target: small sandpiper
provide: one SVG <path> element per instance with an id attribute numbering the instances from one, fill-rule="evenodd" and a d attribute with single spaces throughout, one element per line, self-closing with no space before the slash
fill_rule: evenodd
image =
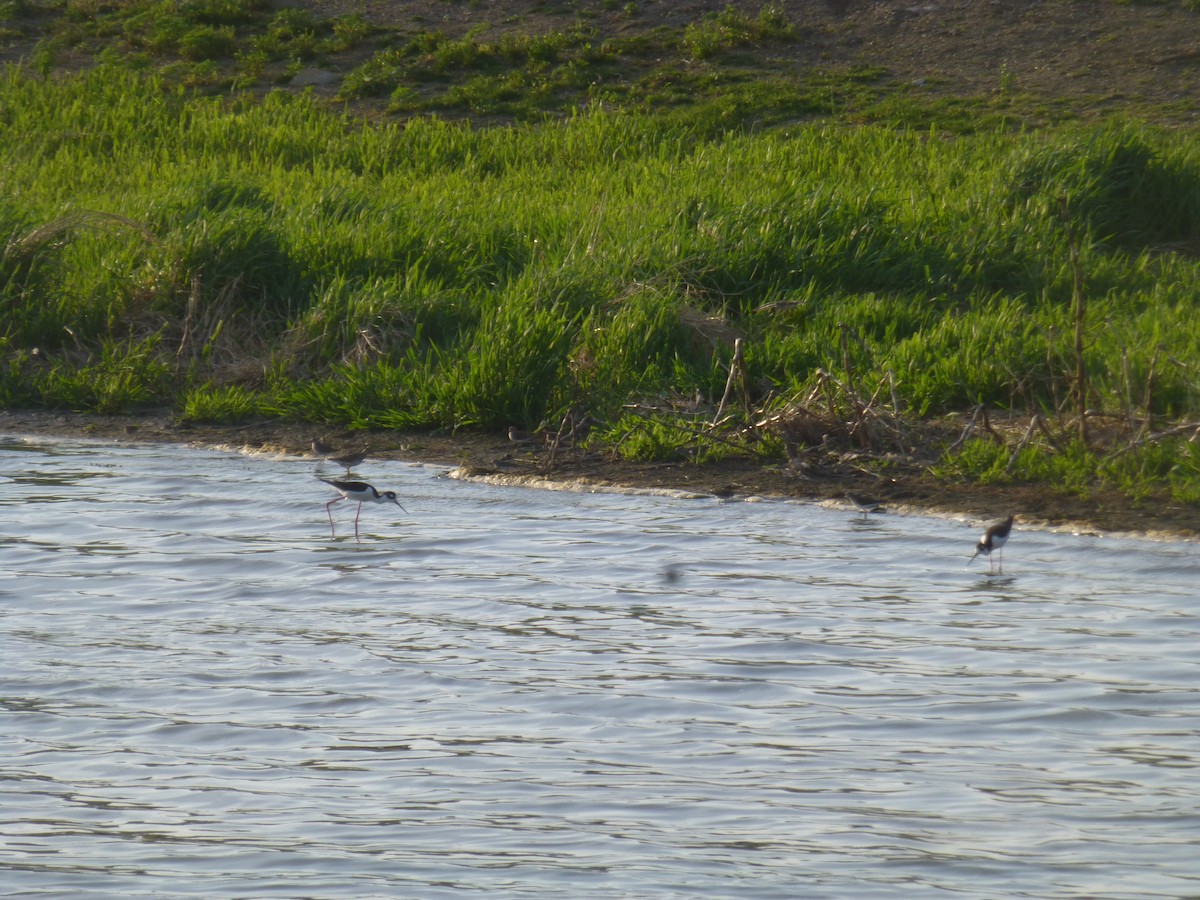
<path id="1" fill-rule="evenodd" d="M 508 437 L 511 442 L 519 444 L 527 444 L 544 442 L 544 433 L 540 431 L 530 432 L 526 432 L 519 429 L 515 426 L 510 426 L 508 430 Z"/>
<path id="2" fill-rule="evenodd" d="M 312 449 L 314 454 L 345 469 L 348 476 L 353 466 L 359 465 L 367 458 L 361 453 L 350 453 L 334 456 L 330 456 L 334 448 L 315 438 L 312 442 Z"/>
<path id="3" fill-rule="evenodd" d="M 872 499 L 860 497 L 853 494 L 847 493 L 845 496 L 847 501 L 855 508 L 855 510 L 861 513 L 864 520 L 872 513 L 882 513 L 887 511 L 882 502 Z"/>
<path id="4" fill-rule="evenodd" d="M 359 519 L 363 502 L 393 502 L 406 514 L 406 509 L 399 503 L 396 492 L 390 491 L 381 492 L 368 483 L 357 481 L 346 481 L 332 480 L 321 478 L 320 480 L 334 488 L 341 495 L 328 502 L 326 506 L 331 528 L 331 538 L 336 536 L 331 510 L 332 505 L 346 499 L 357 501 L 359 505 L 356 513 L 355 524 L 355 538 L 359 541 Z"/>
<path id="5" fill-rule="evenodd" d="M 987 527 L 978 541 L 975 552 L 969 561 L 968 565 L 981 553 L 987 555 L 989 559 L 989 572 L 993 571 L 992 565 L 993 559 L 992 555 L 993 551 L 999 551 L 999 572 L 1003 574 L 1003 548 L 1010 535 L 1014 520 L 1014 516 L 1010 514 L 1005 520 L 998 522 Z"/>

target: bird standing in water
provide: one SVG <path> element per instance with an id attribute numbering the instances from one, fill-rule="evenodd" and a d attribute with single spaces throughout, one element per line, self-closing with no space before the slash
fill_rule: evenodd
<path id="1" fill-rule="evenodd" d="M 344 468 L 348 476 L 352 467 L 361 464 L 366 458 L 364 454 L 353 452 L 335 456 L 331 455 L 334 448 L 315 438 L 312 442 L 312 450 L 315 455 L 323 457 L 325 461 L 331 462 Z"/>
<path id="2" fill-rule="evenodd" d="M 368 502 L 392 502 L 406 512 L 398 500 L 396 493 L 392 491 L 381 492 L 368 483 L 356 481 L 346 481 L 330 480 L 322 478 L 321 480 L 336 490 L 341 496 L 335 498 L 326 504 L 327 511 L 331 527 L 331 538 L 336 536 L 331 510 L 332 505 L 346 499 L 358 501 L 358 507 L 355 520 L 355 538 L 359 541 L 359 530 L 358 525 L 363 503 Z"/>
<path id="3" fill-rule="evenodd" d="M 848 493 L 845 495 L 847 500 L 862 516 L 864 520 L 872 513 L 880 513 L 885 512 L 885 508 L 882 502 L 873 499 L 861 497 L 853 494 Z"/>
<path id="4" fill-rule="evenodd" d="M 969 561 L 968 565 L 981 553 L 987 555 L 989 559 L 989 572 L 993 571 L 992 566 L 992 551 L 999 551 L 999 572 L 1003 574 L 1003 557 L 1002 550 L 1010 535 L 1014 520 L 1014 516 L 1010 514 L 1005 520 L 994 524 L 986 528 L 978 541 L 975 552 Z"/>

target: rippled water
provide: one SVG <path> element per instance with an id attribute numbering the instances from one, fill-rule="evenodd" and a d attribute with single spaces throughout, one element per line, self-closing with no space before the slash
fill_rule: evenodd
<path id="1" fill-rule="evenodd" d="M 7 896 L 445 897 L 487 893 L 505 897 L 1176 897 L 1200 895 L 1200 568 L 1193 545 L 1018 530 L 1006 549 L 1004 577 L 965 567 L 979 523 L 892 514 L 869 517 L 805 504 L 539 491 L 452 481 L 435 468 L 380 462 L 359 469 L 377 485 L 397 489 L 406 508 L 363 507 L 361 544 L 353 540 L 354 504 L 333 506 L 339 536 L 331 540 L 324 503 L 334 495 L 313 478 L 314 462 L 172 447 L 30 441 L 0 438 L 0 698 L 0 874 Z"/>

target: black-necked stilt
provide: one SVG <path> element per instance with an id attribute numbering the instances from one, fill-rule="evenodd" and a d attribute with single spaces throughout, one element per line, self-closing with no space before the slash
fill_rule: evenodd
<path id="1" fill-rule="evenodd" d="M 861 497 L 847 493 L 846 498 L 856 511 L 860 512 L 865 520 L 870 513 L 879 513 L 886 512 L 886 509 L 880 501 Z"/>
<path id="2" fill-rule="evenodd" d="M 334 456 L 330 455 L 333 451 L 333 447 L 315 438 L 312 442 L 312 449 L 314 454 L 322 457 L 326 460 L 344 468 L 348 475 L 353 466 L 361 464 L 367 458 L 361 453 L 350 453 Z"/>
<path id="3" fill-rule="evenodd" d="M 981 553 L 987 555 L 989 559 L 989 571 L 992 571 L 992 551 L 999 551 L 999 567 L 1002 574 L 1003 558 L 1002 549 L 1010 535 L 1014 520 L 1014 516 L 1010 514 L 1006 520 L 991 525 L 985 529 L 978 542 L 974 554 L 968 562 L 968 566 Z"/>
<path id="4" fill-rule="evenodd" d="M 326 505 L 331 527 L 331 538 L 336 536 L 331 511 L 332 505 L 345 499 L 354 500 L 359 504 L 355 520 L 355 537 L 359 539 L 358 525 L 362 504 L 366 502 L 393 502 L 406 513 L 404 507 L 399 503 L 396 493 L 392 491 L 381 492 L 371 485 L 364 482 L 330 480 L 322 478 L 321 480 L 335 489 L 341 496 L 329 501 Z"/>

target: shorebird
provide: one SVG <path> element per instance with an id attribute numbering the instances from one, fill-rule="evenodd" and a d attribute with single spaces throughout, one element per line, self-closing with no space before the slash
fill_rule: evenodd
<path id="1" fill-rule="evenodd" d="M 514 426 L 510 426 L 508 430 L 508 437 L 511 442 L 519 444 L 527 444 L 537 442 L 542 442 L 546 439 L 543 431 L 527 432 L 523 431 Z"/>
<path id="2" fill-rule="evenodd" d="M 999 551 L 999 572 L 1003 573 L 1003 557 L 1002 550 L 1010 535 L 1014 520 L 1014 516 L 1010 514 L 1004 521 L 998 522 L 987 527 L 978 541 L 975 552 L 969 561 L 968 565 L 981 553 L 987 555 L 989 559 L 989 572 L 993 571 L 992 566 L 992 551 Z"/>
<path id="3" fill-rule="evenodd" d="M 870 513 L 881 513 L 887 511 L 880 501 L 861 497 L 848 493 L 845 496 L 847 500 L 856 510 L 862 514 L 864 521 Z"/>
<path id="4" fill-rule="evenodd" d="M 341 495 L 328 502 L 326 506 L 331 528 L 331 538 L 336 537 L 331 510 L 332 505 L 346 499 L 358 501 L 358 507 L 355 520 L 355 538 L 359 541 L 359 519 L 363 502 L 393 502 L 406 513 L 404 507 L 399 503 L 396 493 L 392 491 L 381 492 L 368 483 L 357 481 L 346 481 L 332 480 L 321 478 L 320 480 L 332 487 Z"/>
<path id="5" fill-rule="evenodd" d="M 360 464 L 367 458 L 361 453 L 350 453 L 334 456 L 330 456 L 334 448 L 315 438 L 312 442 L 312 449 L 314 454 L 322 457 L 326 460 L 344 468 L 348 476 L 352 467 Z"/>

